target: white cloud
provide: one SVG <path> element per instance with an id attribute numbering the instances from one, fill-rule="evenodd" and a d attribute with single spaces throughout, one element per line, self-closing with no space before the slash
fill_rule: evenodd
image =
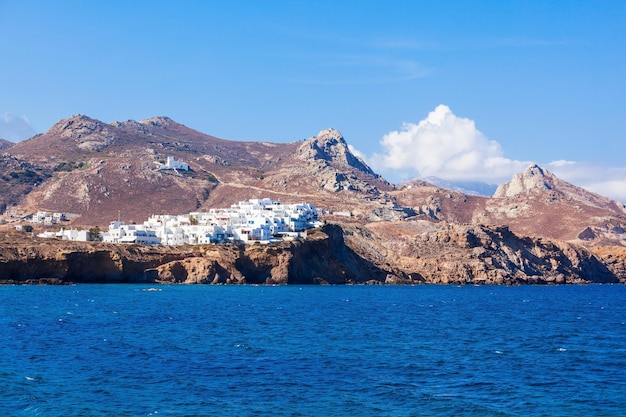
<path id="1" fill-rule="evenodd" d="M 366 156 L 358 150 L 352 146 L 353 145 L 348 144 L 348 148 L 352 154 L 353 154 L 359 158 L 366 160 Z"/>
<path id="2" fill-rule="evenodd" d="M 31 137 L 37 133 L 30 123 L 30 121 L 24 116 L 20 116 L 10 113 L 5 113 L 0 116 L 0 138 L 2 138 L 15 142 Z"/>
<path id="3" fill-rule="evenodd" d="M 458 117 L 445 105 L 439 105 L 434 111 L 430 112 L 426 118 L 417 124 L 405 123 L 400 131 L 394 131 L 385 135 L 381 141 L 383 154 L 374 154 L 368 161 L 375 169 L 383 173 L 393 171 L 410 171 L 414 175 L 422 178 L 433 176 L 448 180 L 482 181 L 494 183 L 510 179 L 511 175 L 524 169 L 528 162 L 511 160 L 504 157 L 502 149 L 498 142 L 490 140 L 476 128 L 474 121 L 466 118 Z"/>
<path id="4" fill-rule="evenodd" d="M 568 161 L 555 161 L 546 164 L 546 168 L 552 172 L 560 178 L 566 181 L 601 195 L 626 203 L 626 168 L 609 167 L 591 163 Z"/>
<path id="5" fill-rule="evenodd" d="M 476 128 L 474 121 L 455 115 L 446 105 L 439 105 L 424 119 L 417 124 L 405 122 L 401 130 L 389 132 L 381 139 L 382 152 L 363 159 L 376 171 L 393 181 L 401 179 L 436 177 L 450 181 L 478 181 L 494 184 L 499 184 L 510 180 L 514 174 L 522 172 L 531 161 L 522 161 L 506 158 L 502 148 L 498 142 L 490 140 Z M 560 178 L 588 190 L 626 203 L 626 167 L 622 168 L 608 167 L 597 164 L 563 160 L 557 160 L 546 163 L 538 162 Z"/>

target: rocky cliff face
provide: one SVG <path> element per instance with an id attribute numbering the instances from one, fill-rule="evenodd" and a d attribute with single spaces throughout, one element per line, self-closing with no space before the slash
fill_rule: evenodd
<path id="1" fill-rule="evenodd" d="M 507 229 L 483 226 L 438 227 L 431 224 L 420 230 L 407 227 L 402 222 L 395 224 L 396 240 L 382 238 L 377 227 L 327 225 L 311 234 L 307 240 L 280 243 L 275 245 L 212 245 L 179 247 L 129 246 L 91 243 L 75 243 L 50 240 L 20 240 L 4 238 L 0 243 L 0 283 L 45 283 L 90 282 L 113 283 L 124 282 L 210 284 L 416 284 L 420 283 L 473 284 L 549 284 L 626 282 L 626 253 L 602 252 L 597 256 L 583 248 L 567 243 L 518 237 Z"/>
<path id="2" fill-rule="evenodd" d="M 387 237 L 392 234 L 394 239 L 380 238 L 377 253 L 384 254 L 385 261 L 409 275 L 430 283 L 493 284 L 545 284 L 626 282 L 626 276 L 617 269 L 611 267 L 583 247 L 561 241 L 517 236 L 506 227 L 475 225 L 436 225 L 426 222 L 421 225 L 407 225 L 403 222 L 387 226 L 395 230 L 385 232 Z M 379 225 L 370 225 L 369 230 L 377 234 L 381 232 Z"/>
<path id="3" fill-rule="evenodd" d="M 494 194 L 494 198 L 512 197 L 520 194 L 524 194 L 528 195 L 534 193 L 540 193 L 551 190 L 555 187 L 556 177 L 544 170 L 536 164 L 532 164 L 527 167 L 523 173 L 514 175 L 511 181 L 500 185 Z"/>
<path id="4" fill-rule="evenodd" d="M 342 134 L 337 129 L 329 128 L 319 132 L 317 136 L 311 137 L 300 146 L 297 152 L 298 158 L 304 161 L 315 160 L 323 160 L 337 164 L 353 167 L 359 171 L 374 176 L 378 175 L 359 158 L 351 152 Z"/>
<path id="5" fill-rule="evenodd" d="M 53 240 L 27 239 L 16 240 L 5 236 L 0 243 L 0 283 L 73 282 L 82 283 L 89 282 L 112 283 L 124 282 L 143 283 L 245 284 L 339 284 L 373 282 L 384 282 L 387 272 L 352 251 L 344 242 L 341 227 L 329 225 L 314 233 L 305 241 L 284 242 L 274 245 L 217 245 L 174 247 L 144 246 L 130 246 L 96 243 L 66 242 Z"/>

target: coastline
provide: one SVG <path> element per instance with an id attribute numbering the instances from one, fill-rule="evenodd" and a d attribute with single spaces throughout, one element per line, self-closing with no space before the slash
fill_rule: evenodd
<path id="1" fill-rule="evenodd" d="M 567 243 L 517 237 L 506 228 L 475 226 L 422 235 L 400 250 L 390 251 L 379 237 L 356 225 L 328 224 L 309 233 L 308 239 L 265 245 L 200 245 L 168 246 L 111 244 L 94 242 L 74 242 L 7 235 L 0 236 L 0 285 L 26 284 L 55 285 L 77 283 L 174 283 L 195 284 L 318 285 L 341 284 L 394 285 L 432 284 L 493 285 L 626 283 L 626 251 L 619 248 L 590 250 Z"/>

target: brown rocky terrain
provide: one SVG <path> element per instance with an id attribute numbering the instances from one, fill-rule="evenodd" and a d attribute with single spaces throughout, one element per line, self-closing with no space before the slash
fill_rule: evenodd
<path id="1" fill-rule="evenodd" d="M 107 124 L 81 115 L 58 122 L 45 133 L 14 145 L 10 150 L 13 156 L 24 159 L 54 174 L 44 184 L 26 195 L 16 207 L 24 211 L 46 210 L 80 214 L 75 224 L 103 226 L 120 216 L 127 221 L 142 221 L 151 214 L 166 213 L 182 213 L 214 207 L 224 207 L 248 198 L 269 197 L 292 201 L 306 200 L 329 210 L 345 210 L 366 199 L 384 207 L 385 200 L 379 194 L 394 187 L 377 175 L 349 151 L 345 141 L 339 132 L 329 129 L 306 141 L 285 144 L 227 141 L 200 133 L 163 117 Z M 159 171 L 158 167 L 169 155 L 190 165 L 191 172 Z"/>
<path id="2" fill-rule="evenodd" d="M 510 182 L 500 185 L 492 198 L 471 196 L 422 183 L 418 184 L 408 184 L 391 193 L 395 197 L 398 204 L 411 207 L 418 213 L 418 217 L 457 224 L 472 223 L 498 226 L 505 225 L 520 235 L 538 236 L 575 242 L 586 246 L 603 245 L 624 245 L 626 241 L 626 207 L 621 203 L 582 189 L 559 179 L 551 173 L 535 164 L 530 164 L 523 173 L 516 174 Z"/>
<path id="3" fill-rule="evenodd" d="M 608 250 L 618 261 L 613 265 L 609 265 L 601 259 L 600 254 L 596 255 L 579 245 L 557 240 L 519 236 L 505 226 L 435 224 L 425 221 L 411 222 L 371 223 L 364 228 L 356 227 L 354 244 L 350 235 L 345 238 L 354 247 L 361 242 L 371 242 L 378 258 L 393 269 L 402 271 L 415 279 L 420 279 L 427 283 L 458 284 L 551 284 L 605 282 L 626 282 L 626 275 L 620 266 L 626 258 L 626 254 Z M 376 238 L 365 238 L 373 234 Z"/>
<path id="4" fill-rule="evenodd" d="M 15 157 L 7 153 L 0 154 L 0 212 L 4 212 L 9 207 L 15 207 L 32 191 L 51 177 L 51 172 L 44 168 L 32 164 L 24 160 Z"/>
<path id="5" fill-rule="evenodd" d="M 205 245 L 174 247 L 105 244 L 92 242 L 73 242 L 26 238 L 22 236 L 5 236 L 0 239 L 0 283 L 55 283 L 96 282 L 117 283 L 122 282 L 236 284 L 335 284 L 374 282 L 383 282 L 388 274 L 368 260 L 357 255 L 344 242 L 341 229 L 337 226 L 329 226 L 312 233 L 306 241 L 283 242 L 273 245 Z"/>
<path id="6" fill-rule="evenodd" d="M 0 160 L 0 208 L 24 215 L 40 210 L 66 212 L 74 215 L 66 227 L 106 226 L 112 219 L 141 222 L 152 214 L 176 214 L 230 205 L 245 199 L 269 197 L 287 202 L 307 201 L 322 209 L 329 226 L 305 242 L 286 242 L 275 246 L 145 247 L 121 247 L 92 243 L 85 244 L 39 240 L 14 242 L 0 230 L 0 238 L 4 239 L 0 263 L 0 281 L 43 280 L 117 282 L 275 283 L 446 283 L 487 284 L 621 282 L 625 281 L 626 211 L 624 205 L 569 184 L 534 164 L 499 187 L 493 197 L 472 196 L 416 181 L 396 187 L 374 172 L 350 151 L 340 132 L 329 128 L 306 140 L 289 143 L 236 142 L 205 135 L 163 116 L 137 121 L 106 123 L 80 115 L 56 123 L 45 133 L 7 148 Z M 190 171 L 157 170 L 169 155 L 190 165 Z"/>
<path id="7" fill-rule="evenodd" d="M 373 227 L 328 225 L 311 233 L 308 239 L 269 245 L 205 245 L 174 247 L 102 244 L 91 242 L 73 242 L 7 237 L 0 239 L 0 283 L 8 284 L 31 283 L 129 283 L 248 284 L 416 284 L 429 283 L 452 284 L 552 284 L 625 283 L 626 252 L 599 251 L 599 256 L 609 256 L 613 260 L 606 264 L 586 249 L 575 245 L 541 239 L 521 238 L 507 229 L 483 226 L 468 226 L 460 228 L 432 228 L 426 224 L 422 231 L 400 223 L 391 225 L 400 231 L 398 240 L 390 242 Z"/>
<path id="8" fill-rule="evenodd" d="M 0 151 L 5 150 L 13 146 L 15 144 L 2 138 L 0 138 Z"/>

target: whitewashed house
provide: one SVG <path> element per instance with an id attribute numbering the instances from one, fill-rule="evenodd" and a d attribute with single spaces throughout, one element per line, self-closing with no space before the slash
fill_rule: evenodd
<path id="1" fill-rule="evenodd" d="M 68 219 L 64 213 L 55 212 L 39 211 L 37 213 L 33 214 L 31 219 L 31 223 L 40 224 L 51 225 L 56 224 L 62 221 L 66 221 Z"/>
<path id="2" fill-rule="evenodd" d="M 160 241 L 154 230 L 148 230 L 139 225 L 127 225 L 123 222 L 118 221 L 114 221 L 110 223 L 108 231 L 103 233 L 103 242 L 114 243 L 143 244 L 159 244 Z"/>
<path id="3" fill-rule="evenodd" d="M 67 221 L 67 216 L 63 213 L 56 212 L 51 214 L 54 222 L 57 223 L 63 221 Z"/>
<path id="4" fill-rule="evenodd" d="M 160 243 L 166 245 L 199 244 L 234 242 L 269 242 L 279 237 L 300 237 L 307 229 L 321 225 L 318 219 L 318 212 L 314 206 L 306 203 L 294 204 L 285 204 L 268 198 L 243 201 L 224 209 L 211 209 L 207 212 L 194 212 L 183 215 L 153 215 L 141 225 L 126 225 L 122 222 L 112 222 L 108 232 L 104 234 L 104 241 L 122 243 Z"/>
<path id="5" fill-rule="evenodd" d="M 37 213 L 33 214 L 31 221 L 31 223 L 41 224 L 41 223 L 45 224 L 50 225 L 53 223 L 53 213 L 44 211 L 38 211 Z"/>
<path id="6" fill-rule="evenodd" d="M 160 226 L 154 229 L 156 236 L 160 239 L 161 244 L 166 245 L 181 245 L 187 243 L 185 236 L 184 229 L 181 227 Z"/>
<path id="7" fill-rule="evenodd" d="M 173 157 L 169 156 L 171 157 L 167 157 L 166 163 L 161 165 L 158 169 L 161 170 L 172 170 L 189 171 L 189 165 L 186 163 L 180 161 L 176 161 Z"/>
<path id="8" fill-rule="evenodd" d="M 89 241 L 89 230 L 63 229 L 59 230 L 61 231 L 45 231 L 37 235 L 38 237 L 47 238 L 56 238 L 61 240 L 74 241 L 79 241 L 84 242 Z"/>
<path id="9" fill-rule="evenodd" d="M 209 226 L 204 226 L 204 232 L 198 236 L 198 244 L 209 244 L 222 243 L 226 241 L 227 237 L 227 231 L 219 225 L 211 225 Z M 232 232 L 229 234 L 232 235 Z"/>
<path id="10" fill-rule="evenodd" d="M 63 240 L 76 241 L 89 241 L 89 230 L 77 230 L 73 229 L 67 230 L 63 229 L 55 235 Z"/>

